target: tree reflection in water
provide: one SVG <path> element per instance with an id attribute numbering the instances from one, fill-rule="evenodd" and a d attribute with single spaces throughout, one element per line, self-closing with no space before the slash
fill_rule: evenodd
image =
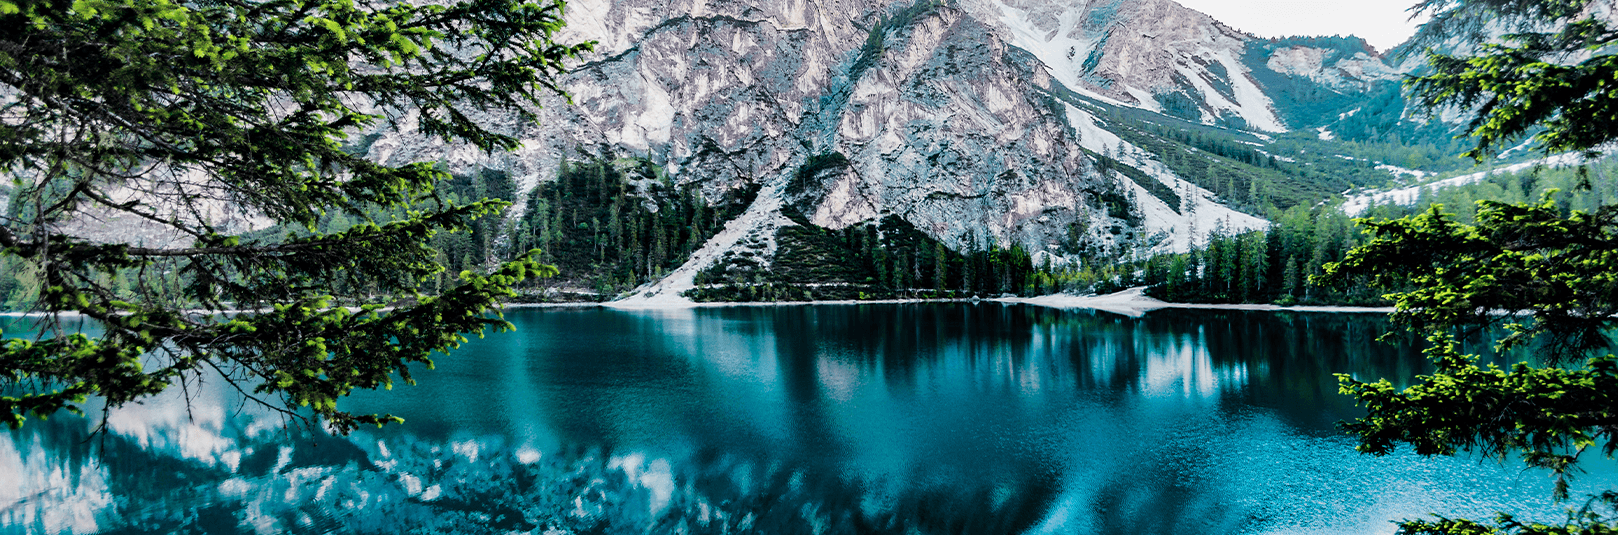
<path id="1" fill-rule="evenodd" d="M 1392 532 L 1388 520 L 1430 513 L 1487 515 L 1496 510 L 1545 511 L 1549 484 L 1534 475 L 1472 460 L 1358 456 L 1331 425 L 1358 412 L 1336 392 L 1331 372 L 1409 378 L 1426 369 L 1414 347 L 1373 342 L 1388 326 L 1379 315 L 1164 310 L 1139 317 L 986 304 L 737 307 L 631 312 L 600 309 L 524 309 L 508 314 L 520 331 L 469 343 L 411 388 L 356 396 L 345 409 L 401 413 L 408 424 L 340 439 L 284 427 L 282 420 L 231 400 L 216 382 L 206 383 L 190 407 L 174 397 L 111 414 L 108 434 L 87 434 L 98 415 L 31 423 L 0 446 L 0 532 L 289 532 L 852 533 L 1300 533 Z M 1613 474 L 1598 468 L 1582 484 L 1608 486 Z"/>

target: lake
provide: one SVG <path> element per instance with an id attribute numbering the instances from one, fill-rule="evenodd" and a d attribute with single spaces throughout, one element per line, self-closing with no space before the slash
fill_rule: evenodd
<path id="1" fill-rule="evenodd" d="M 1512 461 L 1360 455 L 1333 424 L 1362 413 L 1338 392 L 1333 372 L 1405 383 L 1428 368 L 1408 335 L 1396 344 L 1375 341 L 1391 327 L 1382 315 L 1160 309 L 1141 317 L 986 303 L 754 306 L 638 311 L 597 308 L 525 308 L 507 312 L 518 331 L 476 339 L 416 375 L 420 385 L 357 395 L 342 405 L 348 411 L 397 413 L 407 424 L 329 438 L 237 398 L 217 379 L 106 415 L 106 433 L 93 434 L 102 413 L 32 422 L 0 443 L 0 532 L 58 533 L 203 531 L 208 533 L 449 532 L 482 533 L 1392 533 L 1390 521 L 1432 514 L 1489 518 L 1498 510 L 1551 521 L 1559 517 L 1548 477 Z M 1574 496 L 1618 486 L 1618 473 L 1608 461 L 1575 481 Z"/>

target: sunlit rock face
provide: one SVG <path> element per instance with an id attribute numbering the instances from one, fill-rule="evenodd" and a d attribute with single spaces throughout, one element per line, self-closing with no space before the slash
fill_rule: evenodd
<path id="1" fill-rule="evenodd" d="M 548 98 L 537 124 L 521 124 L 498 117 L 484 117 L 526 141 L 515 153 L 493 157 L 465 154 L 413 136 L 408 120 L 399 134 L 384 136 L 372 146 L 370 155 L 394 160 L 431 159 L 445 162 L 453 171 L 489 166 L 507 170 L 524 190 L 553 177 L 560 159 L 581 157 L 578 151 L 645 157 L 665 166 L 676 181 L 705 183 L 710 194 L 775 175 L 810 152 L 801 137 L 804 122 L 815 121 L 822 108 L 820 101 L 846 72 L 852 54 L 867 38 L 861 23 L 869 24 L 883 4 L 875 2 L 818 1 L 752 2 L 586 0 L 567 3 L 567 28 L 557 38 L 563 42 L 596 41 L 596 49 L 560 81 L 572 99 Z"/>
<path id="2" fill-rule="evenodd" d="M 587 153 L 646 157 L 663 166 L 677 183 L 699 183 L 710 200 L 735 188 L 785 183 L 811 155 L 842 153 L 849 162 L 809 178 L 808 187 L 765 189 L 787 192 L 788 204 L 820 225 L 837 228 L 895 213 L 953 247 L 1021 244 L 1045 249 L 1067 238 L 1075 221 L 1085 228 L 1105 229 L 1119 225 L 1089 203 L 1095 193 L 1118 185 L 1095 174 L 1050 94 L 1054 81 L 1037 57 L 1007 42 L 996 22 L 979 20 L 963 7 L 927 6 L 896 18 L 909 4 L 893 7 L 876 2 L 580 2 L 570 2 L 565 40 L 595 40 L 598 48 L 562 80 L 572 104 L 554 98 L 542 111 L 538 125 L 517 124 L 502 117 L 486 117 L 527 141 L 512 154 L 489 156 L 419 138 L 412 133 L 413 117 L 403 118 L 404 132 L 381 135 L 368 149 L 370 157 L 392 163 L 431 159 L 463 174 L 484 166 L 508 171 L 523 191 L 552 176 L 561 158 Z"/>
<path id="3" fill-rule="evenodd" d="M 1401 74 L 1377 57 L 1362 51 L 1348 56 L 1329 49 L 1299 46 L 1280 48 L 1273 52 L 1265 65 L 1277 73 L 1304 77 L 1326 86 L 1341 89 L 1365 89 L 1369 83 L 1381 80 L 1397 80 Z"/>
<path id="4" fill-rule="evenodd" d="M 778 212 L 799 211 L 815 225 L 840 228 L 896 214 L 953 248 L 1014 244 L 1059 255 L 1079 243 L 1093 251 L 1184 250 L 1208 231 L 1179 206 L 1151 206 L 1126 178 L 1099 174 L 1085 149 L 1117 143 L 1080 139 L 1084 129 L 1109 128 L 1104 120 L 1073 124 L 1075 99 L 1154 110 L 1195 122 L 1270 133 L 1303 126 L 1283 120 L 1266 80 L 1278 76 L 1333 88 L 1357 87 L 1394 77 L 1394 71 L 1373 53 L 1332 57 L 1291 48 L 1256 62 L 1247 55 L 1259 40 L 1172 1 L 961 0 L 956 2 L 811 1 L 581 0 L 569 3 L 562 41 L 596 41 L 597 48 L 560 80 L 572 98 L 550 98 L 535 123 L 487 113 L 478 117 L 525 141 L 516 152 L 492 155 L 421 138 L 410 113 L 397 113 L 400 130 L 369 137 L 368 156 L 386 163 L 433 160 L 462 175 L 487 167 L 508 172 L 522 192 L 554 176 L 561 159 L 604 154 L 650 158 L 678 184 L 696 183 L 711 201 L 733 190 L 760 188 L 766 205 L 746 223 L 770 228 L 734 229 L 693 257 L 704 263 L 753 242 L 729 237 L 767 235 L 788 222 Z M 1147 173 L 1185 196 L 1212 201 L 1200 209 L 1204 215 L 1224 208 L 1165 168 Z M 1264 227 L 1262 219 L 1220 212 L 1232 232 Z M 1134 217 L 1102 209 L 1101 197 L 1131 199 Z M 838 164 L 798 173 L 812 157 L 842 155 Z"/>
<path id="5" fill-rule="evenodd" d="M 1286 125 L 1277 117 L 1270 99 L 1241 61 L 1250 36 L 1170 0 L 1069 2 L 1041 0 L 1008 0 L 992 2 L 984 12 L 995 16 L 1014 44 L 1034 52 L 1063 83 L 1074 89 L 1120 104 L 1169 113 L 1209 124 L 1236 124 L 1263 131 L 1285 131 Z"/>
<path id="6" fill-rule="evenodd" d="M 1065 237 L 1071 222 L 1098 217 L 1085 207 L 1086 192 L 1099 187 L 1061 116 L 1047 103 L 1051 80 L 1036 57 L 1007 44 L 995 29 L 955 7 L 932 7 L 904 20 L 891 20 L 898 11 L 875 2 L 697 3 L 674 3 L 651 11 L 678 14 L 655 22 L 627 3 L 570 5 L 579 15 L 576 36 L 602 42 L 601 55 L 568 78 L 576 107 L 554 108 L 547 129 L 573 132 L 549 140 L 644 155 L 665 166 L 679 182 L 701 182 L 708 195 L 754 183 L 786 180 L 809 156 L 836 152 L 847 156 L 848 165 L 827 170 L 788 192 L 791 202 L 819 225 L 838 228 L 894 213 L 957 248 L 969 242 L 1049 246 Z M 871 27 L 880 25 L 880 52 L 870 52 Z"/>
<path id="7" fill-rule="evenodd" d="M 507 112 L 464 110 L 473 118 L 523 141 L 514 152 L 491 154 L 420 135 L 417 114 L 410 110 L 378 110 L 390 119 L 350 139 L 351 148 L 387 165 L 432 160 L 461 176 L 492 168 L 509 174 L 522 194 L 554 176 L 562 159 L 605 155 L 649 158 L 679 184 L 697 184 L 712 203 L 732 191 L 759 188 L 768 197 L 749 225 L 725 236 L 769 235 L 786 221 L 780 210 L 799 211 L 816 225 L 837 229 L 896 214 L 953 248 L 1018 245 L 1059 255 L 1080 245 L 1093 252 L 1186 250 L 1207 230 L 1179 206 L 1154 206 L 1128 179 L 1097 173 L 1090 151 L 1103 146 L 1127 152 L 1104 133 L 1084 140 L 1083 131 L 1115 129 L 1105 121 L 1080 120 L 1101 108 L 1068 112 L 1082 101 L 1150 110 L 1194 122 L 1262 133 L 1325 128 L 1358 110 L 1357 98 L 1392 83 L 1416 63 L 1392 66 L 1377 52 L 1261 40 L 1169 0 L 742 0 L 579 0 L 568 3 L 560 42 L 594 41 L 597 46 L 558 80 L 570 96 L 546 98 L 535 122 Z M 1262 219 L 1235 214 L 1143 153 L 1130 163 L 1201 206 L 1233 231 L 1263 228 Z M 811 157 L 841 154 L 843 163 L 798 176 Z M 1101 198 L 1128 198 L 1133 217 L 1102 209 Z M 1331 103 L 1300 105 L 1292 96 L 1330 92 Z M 712 244 L 703 259 L 743 246 L 734 241 Z"/>
<path id="8" fill-rule="evenodd" d="M 1108 187 L 1094 172 L 1050 92 L 1053 82 L 1033 55 L 997 39 L 991 28 L 956 9 L 940 9 L 889 35 L 885 55 L 833 100 L 846 100 L 821 135 L 852 164 L 808 185 L 815 224 L 837 228 L 887 213 L 898 214 L 954 247 L 1013 242 L 1050 248 L 1063 238 L 1071 222 L 1105 217 L 1091 212 L 1086 201 L 1098 189 Z"/>

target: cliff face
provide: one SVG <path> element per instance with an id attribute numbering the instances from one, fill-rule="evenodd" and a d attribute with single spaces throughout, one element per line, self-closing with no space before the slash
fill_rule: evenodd
<path id="1" fill-rule="evenodd" d="M 1350 54 L 1330 49 L 1298 45 L 1276 48 L 1264 63 L 1267 68 L 1279 74 L 1303 77 L 1327 87 L 1343 90 L 1364 90 L 1377 81 L 1399 80 L 1401 73 L 1380 58 L 1363 51 L 1354 51 Z"/>
<path id="2" fill-rule="evenodd" d="M 1286 126 L 1276 115 L 1271 102 L 1241 61 L 1250 37 L 1203 14 L 1168 0 L 1105 0 L 1075 3 L 1044 0 L 1008 0 L 991 6 L 1014 43 L 1035 53 L 1065 85 L 1115 103 L 1163 112 L 1210 124 L 1223 123 L 1272 132 L 1286 130 Z"/>
<path id="3" fill-rule="evenodd" d="M 882 57 L 831 95 L 822 114 L 834 118 L 808 134 L 849 159 L 850 165 L 807 183 L 801 202 L 812 207 L 814 224 L 836 228 L 888 213 L 898 214 L 955 248 L 963 246 L 971 233 L 981 242 L 1048 244 L 1061 239 L 1069 222 L 1096 217 L 1083 203 L 1092 190 L 1107 187 L 1092 171 L 1049 95 L 1050 79 L 1032 56 L 995 38 L 990 28 L 955 9 L 936 9 L 887 34 Z"/>
<path id="4" fill-rule="evenodd" d="M 889 213 L 902 216 L 954 247 L 964 246 L 969 233 L 984 243 L 1040 243 L 1063 237 L 1070 222 L 1094 215 L 1080 208 L 1088 190 L 1103 186 L 1086 165 L 1062 117 L 1049 102 L 1050 78 L 1034 57 L 1001 41 L 991 28 L 958 9 L 940 6 L 885 10 L 875 5 L 798 2 L 755 8 L 728 2 L 722 13 L 700 3 L 651 10 L 690 13 L 653 23 L 641 16 L 647 10 L 585 2 L 579 8 L 580 36 L 604 43 L 602 56 L 575 70 L 567 81 L 576 106 L 553 106 L 541 126 L 547 155 L 563 153 L 567 143 L 645 155 L 666 168 L 678 182 L 700 182 L 709 196 L 753 183 L 764 185 L 824 227 L 838 228 Z M 842 153 L 849 163 L 812 176 L 788 189 L 786 182 L 811 155 Z"/>
<path id="5" fill-rule="evenodd" d="M 522 192 L 554 176 L 561 159 L 584 153 L 643 157 L 660 166 L 678 184 L 698 184 L 705 198 L 716 200 L 732 190 L 758 188 L 756 204 L 708 243 L 654 293 L 688 285 L 694 273 L 740 249 L 769 256 L 776 229 L 795 224 L 782 214 L 801 213 L 814 225 L 836 229 L 895 214 L 952 248 L 1015 243 L 1060 257 L 1077 243 L 1091 251 L 1185 250 L 1218 225 L 1231 230 L 1263 228 L 1264 220 L 1232 210 L 1211 193 L 1179 178 L 1155 156 L 1115 136 L 1098 110 L 1106 106 L 1142 108 L 1204 124 L 1272 133 L 1295 127 L 1279 113 L 1270 79 L 1357 94 L 1395 74 L 1373 51 L 1352 55 L 1265 43 L 1169 0 L 970 0 L 887 4 L 872 0 L 713 1 L 705 0 L 576 0 L 568 4 L 566 41 L 596 40 L 597 51 L 562 80 L 573 102 L 549 101 L 538 124 L 516 124 L 505 117 L 483 117 L 527 141 L 516 153 L 491 156 L 418 139 L 406 114 L 402 131 L 382 135 L 368 148 L 370 157 L 389 163 L 435 160 L 462 174 L 488 167 L 508 172 Z M 1143 173 L 1136 181 L 1096 166 L 1102 152 Z M 1151 195 L 1147 187 L 1176 192 L 1179 207 Z M 1108 209 L 1102 199 L 1125 199 L 1128 210 Z"/>

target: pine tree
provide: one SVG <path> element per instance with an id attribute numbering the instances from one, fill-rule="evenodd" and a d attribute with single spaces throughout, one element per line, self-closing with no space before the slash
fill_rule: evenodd
<path id="1" fill-rule="evenodd" d="M 961 289 L 968 294 L 976 294 L 977 288 L 977 270 L 979 254 L 977 243 L 976 234 L 974 230 L 969 229 L 966 238 L 965 256 L 963 265 Z"/>
<path id="2" fill-rule="evenodd" d="M 877 276 L 877 284 L 891 289 L 897 289 L 897 285 L 893 281 L 893 274 L 892 263 L 887 248 L 879 241 L 875 253 L 875 257 Z"/>
<path id="3" fill-rule="evenodd" d="M 1475 224 L 1460 223 L 1437 206 L 1422 214 L 1389 221 L 1360 220 L 1373 237 L 1327 268 L 1321 282 L 1343 285 L 1367 276 L 1379 287 L 1393 289 L 1396 322 L 1427 333 L 1436 370 L 1403 390 L 1385 380 L 1370 382 L 1339 374 L 1340 388 L 1367 408 L 1368 416 L 1343 424 L 1363 453 L 1386 454 L 1403 443 L 1422 455 L 1448 455 L 1468 449 L 1499 458 L 1516 452 L 1528 466 L 1550 470 L 1557 478 L 1554 497 L 1567 499 L 1566 479 L 1577 471 L 1582 452 L 1598 444 L 1609 457 L 1618 446 L 1617 357 L 1603 353 L 1615 347 L 1608 334 L 1618 323 L 1618 205 L 1565 213 L 1549 195 L 1538 203 L 1478 202 Z M 1408 80 L 1406 86 L 1425 107 L 1478 110 L 1467 131 L 1478 140 L 1468 155 L 1480 161 L 1530 131 L 1543 150 L 1595 152 L 1618 135 L 1618 57 L 1608 53 L 1618 36 L 1602 17 L 1607 8 L 1585 0 L 1491 0 L 1473 1 L 1423 0 L 1416 9 L 1435 13 L 1428 27 L 1448 38 L 1504 27 L 1516 30 L 1504 43 L 1484 44 L 1470 57 L 1429 54 L 1430 74 Z M 1443 518 L 1400 522 L 1402 534 L 1469 533 L 1610 533 L 1618 530 L 1618 493 L 1608 490 L 1568 516 L 1567 525 L 1523 524 L 1503 515 L 1494 525 L 1472 520 Z M 1546 345 L 1547 364 L 1565 363 L 1569 366 L 1519 364 L 1507 369 L 1479 365 L 1476 356 L 1460 354 L 1452 335 L 1456 329 L 1500 324 L 1511 333 L 1500 345 L 1503 350 L 1537 338 Z M 1574 65 L 1564 59 L 1587 57 Z M 1494 310 L 1521 311 L 1503 316 Z"/>
<path id="4" fill-rule="evenodd" d="M 616 248 L 621 248 L 624 241 L 623 219 L 624 217 L 621 207 L 623 203 L 622 197 L 617 197 L 609 208 L 608 217 L 608 225 L 609 247 Z"/>
<path id="5" fill-rule="evenodd" d="M 1292 296 L 1296 296 L 1300 286 L 1300 271 L 1296 257 L 1288 256 L 1283 273 L 1283 292 L 1287 295 Z"/>
<path id="6" fill-rule="evenodd" d="M 525 277 L 553 272 L 527 254 L 484 275 L 470 272 L 432 298 L 418 294 L 444 269 L 429 246 L 436 233 L 474 231 L 477 218 L 498 214 L 507 203 L 493 199 L 462 203 L 436 193 L 449 176 L 428 163 L 382 166 L 343 149 L 351 134 L 383 125 L 380 117 L 350 104 L 415 110 L 423 135 L 488 151 L 513 150 L 519 140 L 491 130 L 460 110 L 489 108 L 532 121 L 543 96 L 557 92 L 563 61 L 590 47 L 555 44 L 562 6 L 510 0 L 471 0 L 446 4 L 240 1 L 230 2 L 0 0 L 0 91 L 7 95 L 6 120 L 0 126 L 0 161 L 9 177 L 29 177 L 15 197 L 31 201 L 0 220 L 0 256 L 37 268 L 45 283 L 27 306 L 51 313 L 76 312 L 98 320 L 106 332 L 26 341 L 12 338 L 0 347 L 8 395 L 0 398 L 0 417 L 14 427 L 98 397 L 111 407 L 134 402 L 215 367 L 257 399 L 277 407 L 308 406 L 335 431 L 398 420 L 388 415 L 357 415 L 336 409 L 336 401 L 356 388 L 389 387 L 395 375 L 410 383 L 409 368 L 458 343 L 464 334 L 510 325 L 483 315 Z M 201 217 L 166 209 L 149 199 L 119 200 L 117 191 L 175 188 L 180 181 L 195 198 L 224 202 L 305 232 L 270 236 L 230 234 Z M 188 238 L 180 245 L 108 243 L 73 234 L 66 223 L 93 211 L 128 213 Z M 135 268 L 185 275 L 142 279 L 121 292 L 98 281 Z M 317 224 L 328 214 L 343 214 L 357 222 L 346 231 L 322 232 Z M 338 299 L 365 304 L 359 314 L 334 305 Z M 41 389 L 9 390 L 17 383 L 52 386 Z M 222 314 L 229 307 L 256 312 Z M 477 57 L 450 51 L 476 49 Z M 447 257 L 465 264 L 465 253 Z"/>

